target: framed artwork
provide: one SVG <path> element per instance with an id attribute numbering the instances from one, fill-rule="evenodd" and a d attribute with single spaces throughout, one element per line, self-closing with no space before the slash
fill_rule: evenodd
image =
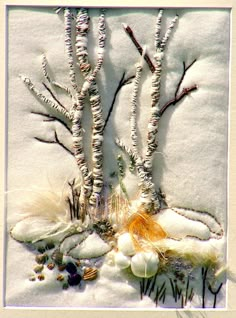
<path id="1" fill-rule="evenodd" d="M 79 310 L 89 317 L 99 311 L 108 316 L 148 311 L 151 315 L 168 315 L 175 317 L 191 317 L 192 313 L 214 317 L 219 313 L 231 314 L 234 283 L 234 271 L 232 255 L 233 212 L 231 176 L 232 131 L 234 100 L 231 96 L 233 67 L 232 5 L 201 6 L 146 4 L 111 6 L 107 4 L 82 3 L 79 7 L 73 3 L 56 5 L 52 2 L 45 4 L 5 4 L 6 47 L 5 158 L 3 269 L 3 313 L 11 317 L 18 307 L 21 315 L 34 310 L 36 315 L 44 310 L 61 315 L 65 313 L 73 315 Z"/>

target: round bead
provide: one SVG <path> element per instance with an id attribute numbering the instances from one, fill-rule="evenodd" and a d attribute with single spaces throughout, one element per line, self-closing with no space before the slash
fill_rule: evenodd
<path id="1" fill-rule="evenodd" d="M 135 248 L 133 243 L 132 238 L 129 233 L 123 233 L 125 234 L 121 234 L 118 238 L 118 243 L 117 241 L 118 246 L 118 250 L 124 254 L 124 255 L 129 256 L 134 255 L 135 253 Z"/>
<path id="2" fill-rule="evenodd" d="M 120 269 L 124 269 L 129 267 L 130 265 L 130 257 L 129 257 L 125 255 L 121 252 L 117 252 L 115 255 L 115 263 Z"/>
<path id="3" fill-rule="evenodd" d="M 138 277 L 142 277 L 146 278 L 154 276 L 157 272 L 158 268 L 159 260 L 158 254 L 157 254 L 153 252 L 140 252 L 138 253 L 132 257 L 131 262 L 131 269 L 134 275 Z"/>
<path id="4" fill-rule="evenodd" d="M 77 268 L 75 264 L 71 262 L 67 263 L 66 267 L 66 271 L 71 274 L 73 274 L 77 273 Z"/>
<path id="5" fill-rule="evenodd" d="M 71 286 L 75 286 L 79 285 L 79 284 L 81 280 L 81 276 L 77 273 L 75 274 L 69 275 L 68 278 L 68 284 Z"/>

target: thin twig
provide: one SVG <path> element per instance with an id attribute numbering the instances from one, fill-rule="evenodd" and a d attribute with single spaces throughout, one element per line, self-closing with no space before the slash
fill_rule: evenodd
<path id="1" fill-rule="evenodd" d="M 79 93 L 79 89 L 76 80 L 75 69 L 75 65 L 73 55 L 72 35 L 72 31 L 71 27 L 72 21 L 72 16 L 71 11 L 69 8 L 65 8 L 64 11 L 65 34 L 64 32 L 65 39 L 65 50 L 67 55 L 67 59 L 69 68 L 69 76 L 71 83 L 72 86 L 77 93 Z"/>
<path id="2" fill-rule="evenodd" d="M 51 81 L 53 82 L 51 84 L 58 88 L 59 88 L 67 93 L 70 98 L 72 99 L 73 97 L 72 93 L 70 89 L 71 88 L 69 88 L 63 84 L 61 84 L 55 81 Z"/>
<path id="3" fill-rule="evenodd" d="M 73 156 L 74 156 L 74 153 L 61 142 L 59 140 L 56 132 L 54 132 L 54 134 L 55 140 L 45 140 L 41 138 L 37 137 L 34 137 L 34 139 L 43 143 L 56 144 L 60 145 L 60 146 Z"/>
<path id="4" fill-rule="evenodd" d="M 191 92 L 198 89 L 197 85 L 194 85 L 188 88 L 184 88 L 180 94 L 176 97 L 169 101 L 163 106 L 162 107 L 159 111 L 159 116 L 161 117 L 165 111 L 166 111 L 169 106 L 174 105 L 175 105 L 187 95 Z"/>
<path id="5" fill-rule="evenodd" d="M 187 71 L 196 61 L 196 58 L 191 64 L 186 67 L 185 62 L 183 62 L 183 72 L 181 77 L 176 88 L 175 94 L 175 98 L 176 98 L 180 87 L 182 83 L 184 78 Z"/>
<path id="6" fill-rule="evenodd" d="M 175 105 L 182 99 L 191 92 L 197 89 L 198 88 L 196 84 L 195 84 L 188 88 L 184 88 L 180 94 L 178 95 L 179 90 L 181 85 L 188 70 L 196 61 L 196 59 L 186 67 L 185 62 L 183 62 L 183 72 L 177 85 L 175 93 L 174 98 L 172 99 L 162 106 L 159 112 L 160 117 L 161 117 L 168 107 L 172 105 Z"/>
<path id="7" fill-rule="evenodd" d="M 189 301 L 191 302 L 194 296 L 194 292 L 192 287 L 191 290 L 189 297 Z"/>
<path id="8" fill-rule="evenodd" d="M 71 134 L 72 132 L 70 128 L 69 128 L 65 122 L 58 118 L 54 116 L 47 114 L 39 112 L 31 111 L 32 114 L 43 116 L 49 118 L 46 120 L 42 120 L 45 122 L 53 121 L 57 121 L 63 125 Z"/>
<path id="9" fill-rule="evenodd" d="M 146 280 L 146 285 L 144 293 L 146 296 L 147 293 L 152 280 L 152 278 L 150 278 Z"/>
<path id="10" fill-rule="evenodd" d="M 141 56 L 143 53 L 143 49 L 135 37 L 133 31 L 128 25 L 124 24 L 123 25 L 123 26 L 126 32 L 134 44 Z M 145 53 L 144 58 L 148 65 L 152 73 L 155 71 L 155 68 L 150 58 L 147 53 Z"/>
<path id="11" fill-rule="evenodd" d="M 177 301 L 176 290 L 175 290 L 173 281 L 170 277 L 169 279 L 171 286 L 173 296 L 175 300 L 175 303 Z"/>
<path id="12" fill-rule="evenodd" d="M 149 296 L 150 297 L 152 292 L 154 291 L 155 283 L 156 285 L 157 273 L 154 277 L 151 287 L 149 291 L 148 297 Z"/>
<path id="13" fill-rule="evenodd" d="M 54 10 L 56 14 L 59 14 L 63 8 L 64 7 L 56 7 Z"/>
<path id="14" fill-rule="evenodd" d="M 131 76 L 128 78 L 124 80 L 126 72 L 125 74 L 125 72 L 123 73 L 116 90 L 114 94 L 113 99 L 111 105 L 109 109 L 109 111 L 105 120 L 104 126 L 104 130 L 109 120 L 115 104 L 116 98 L 119 92 L 122 87 L 130 82 L 130 80 L 131 80 L 136 76 Z"/>
<path id="15" fill-rule="evenodd" d="M 43 82 L 42 83 L 43 85 L 48 91 L 52 97 L 62 108 L 66 109 L 66 108 L 58 99 L 49 87 Z"/>
<path id="16" fill-rule="evenodd" d="M 65 107 L 60 105 L 49 99 L 36 88 L 30 79 L 22 75 L 20 75 L 20 76 L 22 80 L 26 85 L 30 91 L 34 94 L 34 96 L 38 99 L 46 106 L 50 107 L 50 108 L 55 110 L 63 116 L 68 119 L 71 120 L 71 117 L 69 112 Z"/>
<path id="17" fill-rule="evenodd" d="M 216 307 L 217 296 L 221 289 L 223 285 L 223 283 L 221 283 L 218 288 L 218 289 L 214 291 L 212 288 L 213 287 L 209 284 L 208 283 L 208 288 L 210 292 L 214 295 L 214 299 L 213 308 L 217 308 Z"/>
<path id="18" fill-rule="evenodd" d="M 72 205 L 71 201 L 69 197 L 67 197 L 66 199 L 66 203 L 67 202 L 69 206 L 70 216 L 71 221 L 73 221 L 72 206 Z"/>
<path id="19" fill-rule="evenodd" d="M 186 287 L 185 300 L 184 304 L 186 307 L 187 303 L 189 296 L 188 297 L 189 285 L 190 279 L 189 275 L 188 275 Z"/>
<path id="20" fill-rule="evenodd" d="M 165 280 L 160 288 L 160 290 L 158 286 L 157 286 L 156 290 L 156 294 L 154 300 L 154 302 L 156 303 L 156 307 L 158 303 L 159 302 L 157 301 L 162 299 L 164 304 L 165 299 L 166 290 L 165 286 L 166 284 Z"/>
<path id="21" fill-rule="evenodd" d="M 68 184 L 71 190 L 71 198 L 68 198 L 69 203 L 70 207 L 70 211 L 71 213 L 72 219 L 76 219 L 79 220 L 79 213 L 80 209 L 79 200 L 80 192 L 78 193 L 77 189 L 75 187 L 75 180 L 74 178 L 72 182 L 68 182 Z"/>
<path id="22" fill-rule="evenodd" d="M 166 292 L 166 288 L 164 288 L 160 294 L 159 298 L 160 302 L 162 299 L 163 305 L 165 302 Z"/>
<path id="23" fill-rule="evenodd" d="M 47 68 L 48 63 L 47 62 L 46 56 L 44 53 L 42 56 L 42 71 L 45 78 L 50 84 L 51 82 L 51 81 Z"/>
<path id="24" fill-rule="evenodd" d="M 144 289 L 144 285 L 145 281 L 143 277 L 142 280 L 140 282 L 140 293 L 141 301 L 143 299 Z"/>
<path id="25" fill-rule="evenodd" d="M 205 308 L 205 299 L 206 287 L 206 283 L 208 268 L 204 268 L 203 266 L 202 271 L 202 308 Z"/>

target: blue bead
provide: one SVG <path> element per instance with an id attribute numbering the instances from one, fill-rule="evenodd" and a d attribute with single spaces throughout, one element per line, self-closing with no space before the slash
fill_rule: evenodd
<path id="1" fill-rule="evenodd" d="M 77 273 L 75 274 L 69 275 L 68 278 L 68 284 L 71 286 L 75 286 L 79 284 L 81 280 L 81 276 Z"/>
<path id="2" fill-rule="evenodd" d="M 73 274 L 77 273 L 77 268 L 75 264 L 71 262 L 67 263 L 66 267 L 66 271 L 71 274 Z"/>

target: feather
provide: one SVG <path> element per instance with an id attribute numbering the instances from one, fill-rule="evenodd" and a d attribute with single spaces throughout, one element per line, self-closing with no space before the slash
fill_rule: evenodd
<path id="1" fill-rule="evenodd" d="M 142 249 L 140 245 L 140 240 L 143 240 L 149 242 L 153 242 L 161 240 L 167 237 L 166 233 L 158 223 L 153 220 L 153 216 L 143 211 L 142 211 L 135 213 L 130 216 L 125 227 L 130 234 L 131 236 L 136 249 L 138 250 Z"/>

